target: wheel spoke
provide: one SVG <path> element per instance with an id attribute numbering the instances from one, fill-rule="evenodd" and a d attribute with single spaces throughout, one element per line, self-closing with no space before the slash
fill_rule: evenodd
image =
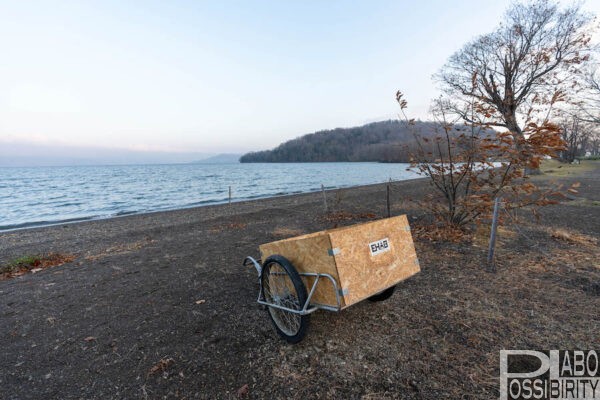
<path id="1" fill-rule="evenodd" d="M 299 303 L 297 294 L 293 283 L 290 277 L 282 266 L 276 263 L 272 263 L 265 266 L 265 274 L 263 280 L 263 290 L 266 301 L 273 304 L 295 310 L 301 310 L 303 305 Z M 273 307 L 269 307 L 269 311 L 279 329 L 289 336 L 294 336 L 300 329 L 302 316 L 294 313 Z"/>

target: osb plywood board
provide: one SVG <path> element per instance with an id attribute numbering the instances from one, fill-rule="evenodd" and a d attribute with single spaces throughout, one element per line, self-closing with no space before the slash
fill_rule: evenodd
<path id="1" fill-rule="evenodd" d="M 332 248 L 340 250 L 335 257 L 341 289 L 344 291 L 344 299 L 346 307 L 385 289 L 415 274 L 420 270 L 406 215 L 400 216 L 352 226 L 345 229 L 329 231 Z M 370 244 L 376 245 L 373 253 Z M 387 238 L 387 246 L 383 242 Z"/>
<path id="2" fill-rule="evenodd" d="M 332 275 L 339 283 L 339 279 L 335 263 L 334 257 L 329 255 L 328 250 L 331 249 L 331 242 L 328 234 L 323 232 L 316 233 L 265 244 L 259 246 L 263 262 L 269 255 L 278 254 L 283 256 L 291 262 L 298 272 L 326 273 Z M 311 303 L 316 303 L 333 306 L 337 306 L 336 296 L 333 286 L 329 280 L 321 278 L 311 301 Z M 304 280 L 307 288 L 307 292 L 310 292 L 314 279 L 308 277 Z"/>

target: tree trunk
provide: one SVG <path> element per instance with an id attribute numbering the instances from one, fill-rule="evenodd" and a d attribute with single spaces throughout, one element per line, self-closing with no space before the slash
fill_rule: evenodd
<path id="1" fill-rule="evenodd" d="M 519 152 L 519 156 L 523 161 L 527 161 L 530 156 L 528 150 L 528 144 L 522 130 L 517 122 L 516 116 L 514 113 L 504 114 L 504 118 L 508 129 L 511 133 L 515 141 L 515 149 Z M 525 167 L 524 172 L 525 176 L 530 175 L 537 175 L 541 174 L 540 168 Z"/>

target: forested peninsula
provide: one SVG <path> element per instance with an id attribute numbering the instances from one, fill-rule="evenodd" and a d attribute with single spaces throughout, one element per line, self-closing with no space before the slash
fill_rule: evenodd
<path id="1" fill-rule="evenodd" d="M 433 122 L 421 121 L 416 121 L 414 125 L 409 125 L 405 122 L 397 120 L 388 120 L 366 124 L 362 126 L 319 131 L 282 143 L 274 149 L 247 153 L 240 158 L 240 162 L 244 163 L 261 162 L 409 162 L 409 155 L 415 144 L 414 133 L 424 136 L 433 136 L 437 125 Z"/>

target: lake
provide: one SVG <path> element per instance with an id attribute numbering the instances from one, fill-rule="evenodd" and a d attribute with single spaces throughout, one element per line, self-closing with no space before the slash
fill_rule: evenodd
<path id="1" fill-rule="evenodd" d="M 164 210 L 193 207 L 228 202 L 228 186 L 232 187 L 233 201 L 237 201 L 321 190 L 321 183 L 328 189 L 386 182 L 390 179 L 403 180 L 419 177 L 416 173 L 407 170 L 409 164 L 361 163 L 268 163 L 236 164 L 192 164 L 60 167 L 0 167 L 0 230 L 4 230 Z"/>

